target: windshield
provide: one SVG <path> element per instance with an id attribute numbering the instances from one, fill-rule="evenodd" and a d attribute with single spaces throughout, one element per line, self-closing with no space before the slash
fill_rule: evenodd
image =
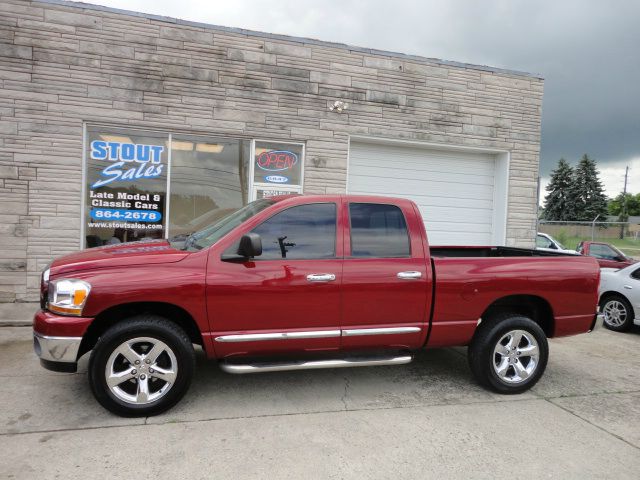
<path id="1" fill-rule="evenodd" d="M 259 199 L 224 217 L 215 223 L 204 228 L 190 235 L 185 242 L 183 250 L 199 250 L 211 246 L 232 230 L 244 222 L 268 207 L 276 203 L 272 200 L 268 199 Z"/>
<path id="2" fill-rule="evenodd" d="M 608 246 L 620 257 L 626 260 L 628 257 L 620 250 L 615 246 L 610 244 Z"/>

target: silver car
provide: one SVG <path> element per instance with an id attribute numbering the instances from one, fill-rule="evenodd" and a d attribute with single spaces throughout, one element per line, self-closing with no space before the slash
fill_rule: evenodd
<path id="1" fill-rule="evenodd" d="M 604 326 L 615 331 L 627 331 L 633 324 L 640 325 L 640 264 L 635 264 L 619 270 L 609 269 L 602 269 L 599 290 L 600 299 L 599 306 L 604 319 Z"/>

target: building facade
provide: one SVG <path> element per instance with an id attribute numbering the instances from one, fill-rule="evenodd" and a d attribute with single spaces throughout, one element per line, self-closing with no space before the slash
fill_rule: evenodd
<path id="1" fill-rule="evenodd" d="M 433 244 L 500 244 L 531 247 L 535 236 L 540 129 L 543 82 L 539 76 L 487 67 L 391 53 L 308 39 L 234 29 L 57 0 L 34 1 L 0 0 L 0 304 L 37 301 L 40 272 L 53 258 L 82 248 L 133 240 L 189 234 L 255 198 L 282 192 L 327 193 L 362 193 L 409 197 L 419 204 Z"/>

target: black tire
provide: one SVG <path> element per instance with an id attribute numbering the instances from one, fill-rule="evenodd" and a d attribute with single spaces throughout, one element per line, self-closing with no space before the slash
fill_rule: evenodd
<path id="1" fill-rule="evenodd" d="M 517 394 L 527 390 L 537 383 L 545 371 L 548 359 L 548 344 L 546 335 L 539 325 L 529 318 L 518 314 L 508 313 L 497 315 L 481 322 L 468 349 L 468 360 L 470 368 L 478 382 L 485 387 L 502 394 Z M 505 380 L 499 376 L 494 365 L 500 360 L 505 359 L 509 362 L 519 362 L 518 367 L 524 366 L 528 368 L 529 362 L 534 361 L 532 357 L 525 355 L 513 358 L 494 353 L 498 343 L 510 332 L 524 331 L 537 342 L 538 356 L 531 366 L 532 370 L 528 377 L 519 381 L 515 365 L 507 367 Z M 524 336 L 519 345 L 528 344 L 528 337 Z M 512 354 L 515 356 L 519 350 Z"/>
<path id="2" fill-rule="evenodd" d="M 600 304 L 600 312 L 605 314 L 603 322 L 604 327 L 613 331 L 620 332 L 624 332 L 629 330 L 633 324 L 635 315 L 632 307 L 629 301 L 624 296 L 615 294 L 609 294 L 601 299 Z M 612 322 L 605 313 L 605 308 L 608 304 L 612 304 L 616 302 L 624 308 L 625 320 L 621 323 L 610 323 Z"/>
<path id="3" fill-rule="evenodd" d="M 108 410 L 120 416 L 131 417 L 153 416 L 162 413 L 176 404 L 188 390 L 195 368 L 195 354 L 192 343 L 186 333 L 175 323 L 155 315 L 138 315 L 118 323 L 109 329 L 100 337 L 91 354 L 88 372 L 91 389 L 98 402 Z M 124 371 L 135 366 L 127 362 L 123 356 L 118 357 L 115 350 L 125 342 L 133 339 L 146 337 L 164 343 L 171 353 L 166 348 L 158 359 L 158 364 L 168 361 L 172 368 L 176 362 L 175 379 L 169 383 L 154 377 L 159 373 L 151 374 L 153 365 L 142 365 L 137 373 L 144 378 L 143 369 L 147 372 L 147 380 L 150 390 L 155 385 L 167 385 L 166 392 L 150 403 L 138 404 L 126 401 L 116 395 L 107 384 L 107 363 L 113 353 L 124 366 Z M 119 395 L 125 394 L 124 389 L 138 388 L 139 378 L 127 380 L 118 386 Z M 141 342 L 133 344 L 143 352 L 152 345 Z"/>

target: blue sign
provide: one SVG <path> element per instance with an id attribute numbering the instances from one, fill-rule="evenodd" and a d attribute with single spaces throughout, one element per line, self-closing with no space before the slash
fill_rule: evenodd
<path id="1" fill-rule="evenodd" d="M 100 175 L 106 178 L 95 181 L 91 188 L 97 188 L 113 182 L 124 181 L 132 181 L 140 179 L 155 178 L 162 175 L 163 167 L 161 156 L 166 147 L 159 145 L 152 145 L 102 141 L 96 140 L 91 143 L 90 158 L 94 160 L 106 160 L 112 162 L 101 171 Z"/>
<path id="2" fill-rule="evenodd" d="M 158 222 L 162 219 L 162 214 L 156 211 L 136 210 L 114 209 L 91 209 L 90 214 L 92 219 L 100 221 L 115 221 L 113 220 L 124 221 L 151 222 L 153 223 Z"/>
<path id="3" fill-rule="evenodd" d="M 289 180 L 289 178 L 285 176 L 277 175 L 268 175 L 270 176 L 265 176 L 264 179 L 266 182 L 273 183 L 287 183 Z"/>

